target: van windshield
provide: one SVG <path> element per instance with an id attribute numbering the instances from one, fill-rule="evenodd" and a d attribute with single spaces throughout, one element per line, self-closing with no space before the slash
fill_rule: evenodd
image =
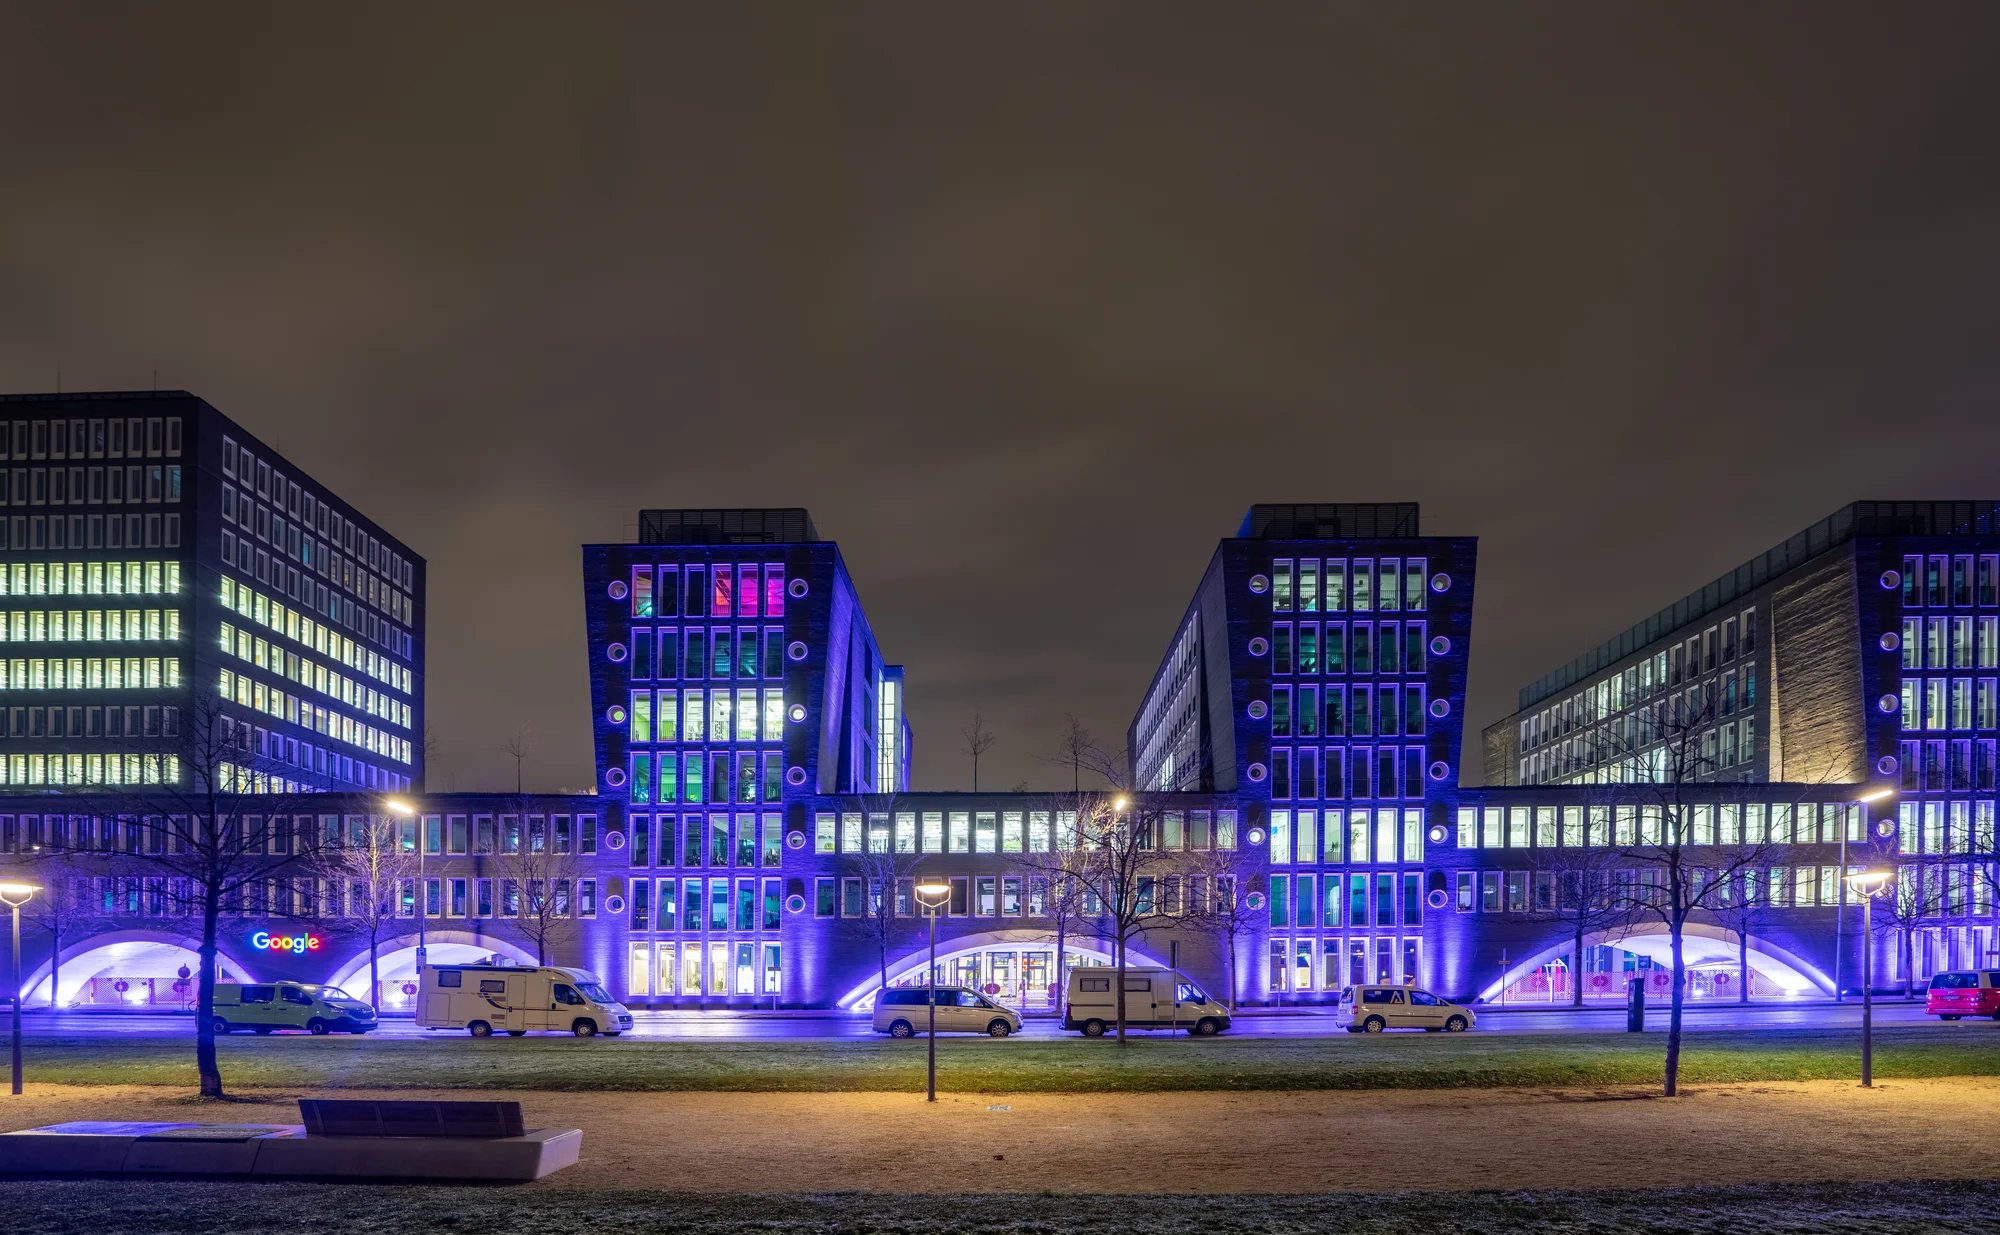
<path id="1" fill-rule="evenodd" d="M 589 1000 L 602 1004 L 609 1004 L 613 1001 L 610 995 L 599 983 L 578 983 L 575 988 Z"/>
<path id="2" fill-rule="evenodd" d="M 332 999 L 351 1000 L 355 998 L 337 986 L 308 984 L 301 984 L 301 989 L 324 999 Z"/>

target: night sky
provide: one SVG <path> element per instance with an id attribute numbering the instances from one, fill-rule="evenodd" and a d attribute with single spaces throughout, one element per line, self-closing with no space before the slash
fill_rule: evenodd
<path id="1" fill-rule="evenodd" d="M 1046 760 L 1066 711 L 1117 744 L 1213 548 L 1253 502 L 1419 500 L 1426 531 L 1482 538 L 1470 725 L 1508 713 L 1518 686 L 1854 498 L 2000 497 L 2000 5 L 1673 5 L 1200 5 L 717 5 L 683 18 L 662 7 L 45 4 L 0 12 L 0 389 L 188 388 L 234 416 L 429 558 L 432 789 L 512 786 L 502 740 L 531 725 L 530 789 L 591 781 L 578 544 L 630 537 L 639 507 L 804 505 L 847 557 L 887 657 L 908 665 L 917 788 L 966 787 L 959 729 L 980 709 L 999 738 L 980 771 L 987 788 L 1063 779 Z"/>

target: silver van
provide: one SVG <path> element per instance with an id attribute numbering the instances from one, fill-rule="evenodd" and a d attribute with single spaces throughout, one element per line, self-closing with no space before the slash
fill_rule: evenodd
<path id="1" fill-rule="evenodd" d="M 1021 1031 L 1021 1020 L 1016 1012 L 971 989 L 953 986 L 938 986 L 936 990 L 936 1031 L 941 1032 L 978 1033 L 1000 1038 Z M 929 1026 L 930 987 L 886 988 L 878 991 L 872 1022 L 874 1031 L 905 1039 L 926 1032 Z"/>
<path id="2" fill-rule="evenodd" d="M 1335 1023 L 1350 1032 L 1376 1033 L 1389 1029 L 1414 1028 L 1434 1032 L 1462 1032 L 1473 1027 L 1477 1020 L 1471 1009 L 1454 1004 L 1417 987 L 1405 984 L 1370 984 L 1344 988 L 1335 1015 Z"/>
<path id="3" fill-rule="evenodd" d="M 1229 1011 L 1184 974 L 1171 969 L 1126 967 L 1124 981 L 1124 1007 L 1126 1028 L 1185 1030 L 1194 1036 L 1213 1036 L 1229 1029 L 1232 1019 Z M 1098 1038 L 1117 1027 L 1119 993 L 1113 988 L 1118 970 L 1107 966 L 1086 966 L 1070 970 L 1062 1028 Z"/>

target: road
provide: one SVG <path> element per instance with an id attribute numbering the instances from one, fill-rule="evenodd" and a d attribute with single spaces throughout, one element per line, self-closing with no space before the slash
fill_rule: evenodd
<path id="1" fill-rule="evenodd" d="M 632 1036 L 642 1038 L 760 1040 L 800 1040 L 868 1037 L 871 1032 L 866 1019 L 845 1014 L 763 1014 L 637 1011 Z M 1780 1032 L 1805 1028 L 1859 1028 L 1861 1009 L 1858 1001 L 1838 1005 L 1818 1003 L 1691 1007 L 1686 1016 L 1688 1031 L 1741 1030 Z M 24 1037 L 28 1040 L 183 1036 L 189 1032 L 189 1017 L 169 1014 L 49 1013 L 30 1009 L 24 1017 Z M 1620 1032 L 1625 1027 L 1624 1009 L 1479 1010 L 1478 1032 L 1509 1034 L 1571 1034 Z M 1340 1032 L 1327 1014 L 1247 1009 L 1237 1016 L 1231 1035 L 1267 1037 L 1321 1036 Z M 1937 1022 L 1923 1015 L 1921 1003 L 1876 1003 L 1873 1020 L 1879 1027 Z M 438 1032 L 419 1029 L 412 1020 L 386 1017 L 377 1033 L 385 1037 L 416 1037 Z M 1032 1018 L 1025 1022 L 1024 1036 L 1037 1039 L 1063 1036 L 1057 1021 Z M 1648 1008 L 1647 1031 L 1665 1032 L 1666 1008 Z M 1978 1022 L 1964 1022 L 1970 1033 L 1986 1028 Z"/>

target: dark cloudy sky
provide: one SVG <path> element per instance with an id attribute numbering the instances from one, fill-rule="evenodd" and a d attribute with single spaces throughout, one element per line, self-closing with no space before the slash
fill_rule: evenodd
<path id="1" fill-rule="evenodd" d="M 530 723 L 535 787 L 590 781 L 577 544 L 628 537 L 640 506 L 805 505 L 847 556 L 887 655 L 909 666 L 919 786 L 963 787 L 959 727 L 981 709 L 999 736 L 981 780 L 1052 782 L 1045 756 L 1066 710 L 1109 739 L 1122 733 L 1209 554 L 1251 502 L 1420 500 L 1427 530 L 1482 537 L 1471 721 L 1504 715 L 1518 685 L 1853 498 L 2000 495 L 2000 5 L 1885 5 L 814 4 L 670 6 L 46 4 L 0 8 L 0 388 L 29 391 L 160 385 L 204 394 L 429 557 L 433 788 L 478 788 L 512 778 L 500 741 Z"/>

